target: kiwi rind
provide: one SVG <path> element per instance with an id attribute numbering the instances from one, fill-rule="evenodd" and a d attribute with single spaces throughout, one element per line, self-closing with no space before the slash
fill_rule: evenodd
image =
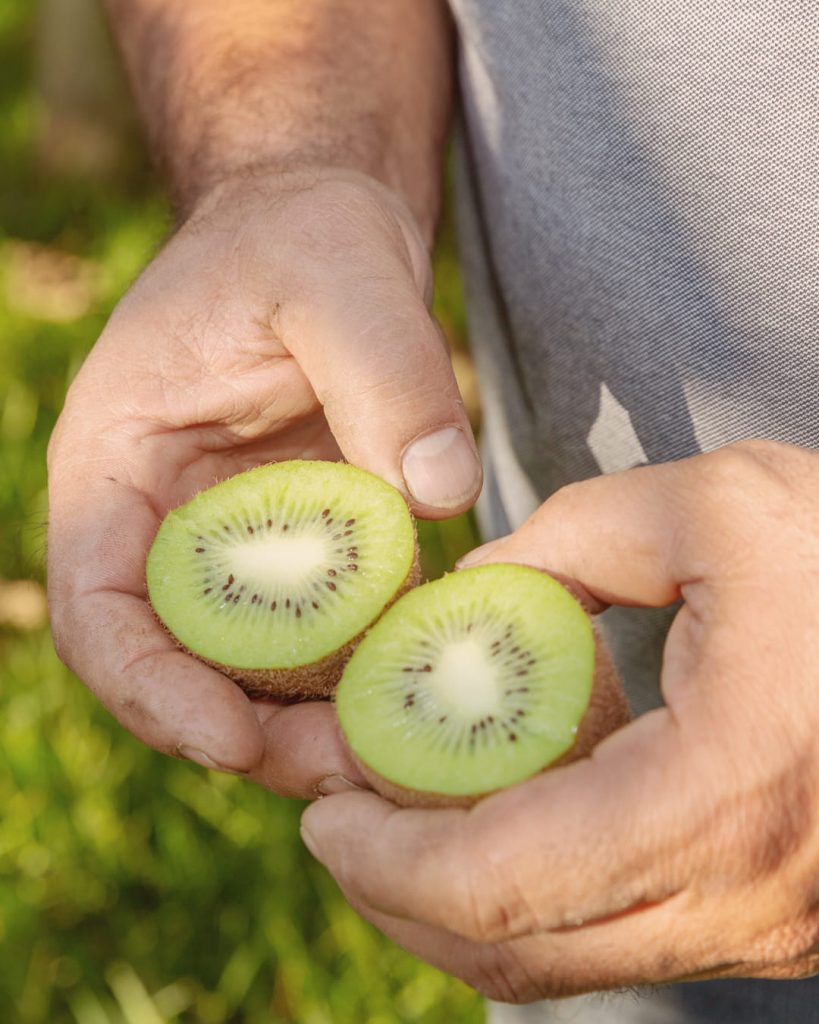
<path id="1" fill-rule="evenodd" d="M 563 754 L 541 767 L 541 772 L 565 765 L 587 756 L 596 745 L 613 732 L 630 722 L 630 711 L 613 660 L 598 629 L 593 624 L 586 608 L 582 609 L 589 619 L 594 643 L 594 667 L 590 693 L 586 710 L 578 724 L 574 742 Z M 342 724 L 342 731 L 353 758 L 362 774 L 376 792 L 400 806 L 429 808 L 468 807 L 500 790 L 494 789 L 472 794 L 454 794 L 409 788 L 379 773 L 364 761 L 352 746 Z M 559 584 L 577 600 L 570 587 L 562 580 L 556 580 Z M 381 625 L 382 634 L 387 623 Z"/>
<path id="2" fill-rule="evenodd" d="M 419 553 L 415 523 L 402 495 L 379 478 L 361 469 L 344 464 L 302 460 L 293 460 L 260 467 L 237 475 L 198 494 L 190 501 L 169 513 L 160 526 L 148 557 L 146 575 L 149 602 L 159 622 L 180 648 L 234 680 L 251 696 L 292 700 L 322 698 L 331 695 L 345 666 L 362 636 L 393 602 L 420 581 Z M 221 488 L 220 499 L 235 494 L 235 485 L 245 486 L 253 476 L 252 486 L 270 487 L 288 476 L 292 487 L 293 473 L 301 484 L 311 485 L 315 480 L 318 494 L 322 484 L 327 486 L 327 471 L 344 484 L 345 499 L 353 502 L 346 510 L 357 516 L 358 502 L 369 506 L 361 509 L 362 517 L 383 501 L 391 511 L 389 519 L 384 512 L 384 521 L 396 529 L 395 548 L 397 565 L 409 566 L 402 581 L 396 572 L 391 579 L 392 592 L 384 592 L 383 603 L 373 605 L 372 582 L 369 587 L 367 611 L 358 615 L 359 631 L 354 635 L 342 635 L 340 644 L 330 650 L 325 641 L 317 657 L 311 661 L 291 652 L 291 663 L 282 665 L 282 658 L 270 657 L 270 663 L 230 664 L 212 655 L 211 651 L 197 650 L 195 644 L 177 635 L 181 630 L 168 623 L 157 608 L 158 578 L 173 578 L 172 567 L 163 557 L 159 540 L 168 535 L 172 524 L 192 515 L 195 507 L 202 509 L 204 496 Z M 166 608 L 169 599 L 166 593 L 160 596 Z M 360 569 L 352 579 L 358 580 L 363 575 Z M 392 549 L 381 553 L 391 559 Z M 395 571 L 387 568 L 388 577 Z M 178 557 L 173 550 L 172 561 Z"/>

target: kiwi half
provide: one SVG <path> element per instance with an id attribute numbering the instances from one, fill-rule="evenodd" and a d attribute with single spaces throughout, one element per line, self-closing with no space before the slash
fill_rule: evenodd
<path id="1" fill-rule="evenodd" d="M 375 790 L 402 805 L 469 805 L 481 797 L 524 780 L 547 767 L 583 756 L 603 737 L 629 720 L 628 710 L 611 659 L 596 636 L 587 612 L 562 584 L 538 570 L 518 565 L 496 564 L 463 570 L 417 588 L 397 601 L 361 642 L 347 665 L 336 693 L 337 713 L 345 739 Z"/>
<path id="2" fill-rule="evenodd" d="M 149 598 L 156 615 L 181 646 L 200 659 L 224 672 L 251 694 L 296 698 L 328 696 L 332 691 L 359 637 L 399 595 L 419 581 L 415 525 L 402 494 L 376 476 L 347 464 L 296 460 L 260 467 L 238 475 L 196 495 L 190 502 L 170 512 L 162 523 L 148 555 L 146 573 Z"/>

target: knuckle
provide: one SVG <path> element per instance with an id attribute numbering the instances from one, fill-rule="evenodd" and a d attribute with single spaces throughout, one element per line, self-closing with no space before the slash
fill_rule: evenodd
<path id="1" fill-rule="evenodd" d="M 561 486 L 533 511 L 517 531 L 519 535 L 532 534 L 533 541 L 544 527 L 557 533 L 557 550 L 562 550 L 561 524 L 573 522 L 573 512 L 577 507 L 578 502 L 583 502 L 582 483 L 572 483 Z"/>
<path id="2" fill-rule="evenodd" d="M 471 866 L 464 874 L 465 892 L 463 930 L 465 937 L 482 944 L 501 942 L 533 931 L 537 925 L 530 903 L 519 886 L 515 885 L 513 873 L 509 867 L 497 864 L 494 859 L 486 854 L 474 855 L 468 862 Z"/>
<path id="3" fill-rule="evenodd" d="M 470 862 L 472 866 L 464 873 L 465 899 L 460 932 L 467 938 L 478 943 L 489 943 L 503 940 L 506 936 L 507 916 L 501 893 L 496 892 L 492 877 L 487 874 L 483 858 L 476 858 Z"/>
<path id="4" fill-rule="evenodd" d="M 748 566 L 758 561 L 760 553 L 758 539 L 762 533 L 769 538 L 772 525 L 777 524 L 777 536 L 790 536 L 792 522 L 804 504 L 799 498 L 803 454 L 789 446 L 767 441 L 753 440 L 733 444 L 696 458 L 697 471 L 693 479 L 686 474 L 681 477 L 681 501 L 694 504 L 698 521 L 708 526 L 716 557 Z"/>
<path id="5" fill-rule="evenodd" d="M 52 582 L 49 587 L 49 616 L 51 637 L 53 646 L 59 660 L 69 668 L 73 668 L 76 631 L 70 606 L 70 600 L 62 593 L 62 589 Z"/>
<path id="6" fill-rule="evenodd" d="M 553 507 L 559 506 L 563 508 L 569 509 L 576 505 L 582 499 L 585 489 L 583 480 L 565 484 L 559 488 L 549 497 L 548 502 Z M 534 514 L 536 517 L 542 506 Z"/>
<path id="7" fill-rule="evenodd" d="M 772 484 L 781 485 L 784 480 L 780 467 L 788 446 L 765 440 L 748 440 L 735 443 L 708 453 L 704 458 L 703 465 L 706 471 L 706 481 L 714 487 L 716 496 L 720 498 L 752 491 L 756 494 L 765 492 Z M 737 515 L 735 508 L 731 514 Z"/>
<path id="8" fill-rule="evenodd" d="M 508 947 L 491 945 L 478 947 L 473 959 L 472 972 L 466 980 L 474 989 L 487 998 L 501 1003 L 521 1004 L 539 999 L 551 993 L 547 985 L 534 979 L 521 961 Z"/>
<path id="9" fill-rule="evenodd" d="M 772 966 L 780 966 L 815 957 L 819 954 L 819 914 L 815 913 L 776 928 L 754 944 L 746 959 Z"/>

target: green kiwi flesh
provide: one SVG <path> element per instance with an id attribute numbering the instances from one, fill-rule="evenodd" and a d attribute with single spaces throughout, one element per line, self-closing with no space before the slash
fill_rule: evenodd
<path id="1" fill-rule="evenodd" d="M 628 711 L 611 662 L 597 638 L 585 610 L 560 582 L 535 569 L 518 565 L 496 564 L 467 569 L 419 587 L 399 599 L 362 640 L 346 667 L 336 694 L 337 714 L 346 740 L 374 789 L 404 805 L 468 805 L 480 797 L 522 781 L 549 766 L 580 756 L 604 736 L 628 720 Z"/>
<path id="2" fill-rule="evenodd" d="M 418 581 L 415 526 L 405 501 L 398 491 L 370 473 L 343 463 L 295 460 L 264 466 L 239 474 L 202 492 L 164 518 L 148 555 L 146 573 L 149 598 L 156 615 L 181 646 L 239 682 L 248 692 L 289 697 L 324 696 L 331 693 L 358 638 L 396 597 Z"/>

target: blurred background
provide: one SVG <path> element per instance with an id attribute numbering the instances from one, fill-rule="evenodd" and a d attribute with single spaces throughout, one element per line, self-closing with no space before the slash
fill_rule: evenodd
<path id="1" fill-rule="evenodd" d="M 95 0 L 0 0 L 0 806 L 0 1021 L 15 1024 L 161 1024 L 165 1022 L 342 1024 L 469 1023 L 483 1021 L 482 1003 L 470 990 L 399 951 L 354 915 L 324 871 L 308 857 L 297 836 L 301 805 L 276 798 L 252 785 L 155 754 L 124 733 L 56 659 L 49 637 L 43 585 L 47 519 L 45 449 L 66 389 L 117 300 L 169 230 L 168 210 L 141 146 L 124 86 Z M 436 312 L 445 328 L 468 406 L 477 426 L 478 405 L 471 365 L 464 347 L 464 324 L 451 224 L 445 221 L 437 254 Z M 478 541 L 470 517 L 421 527 L 426 573 L 437 577 Z"/>

